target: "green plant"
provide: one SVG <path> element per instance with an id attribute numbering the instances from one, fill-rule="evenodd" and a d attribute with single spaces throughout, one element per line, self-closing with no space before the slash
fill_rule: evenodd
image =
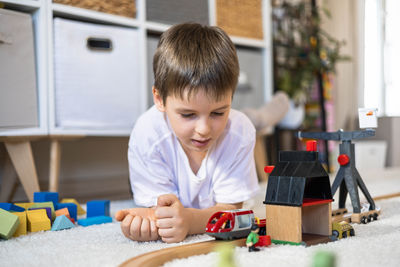
<path id="1" fill-rule="evenodd" d="M 340 48 L 346 43 L 336 39 L 320 28 L 322 13 L 329 19 L 331 14 L 326 9 L 315 7 L 313 8 L 310 1 L 305 2 L 303 1 L 278 1 L 276 0 L 272 2 L 273 39 L 274 59 L 274 71 L 275 89 L 284 91 L 296 102 L 305 102 L 312 84 L 315 80 L 317 73 L 326 73 L 335 72 L 335 65 L 340 60 L 347 60 L 350 58 L 340 54 Z"/>

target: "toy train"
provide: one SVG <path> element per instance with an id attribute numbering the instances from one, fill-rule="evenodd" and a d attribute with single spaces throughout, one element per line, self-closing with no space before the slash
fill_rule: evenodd
<path id="1" fill-rule="evenodd" d="M 205 233 L 218 239 L 229 240 L 243 238 L 247 237 L 251 230 L 251 225 L 256 224 L 260 227 L 259 235 L 261 236 L 265 235 L 265 225 L 266 227 L 265 219 L 260 220 L 254 216 L 253 210 L 237 209 L 238 210 L 221 211 L 217 212 L 211 216 L 207 224 Z"/>

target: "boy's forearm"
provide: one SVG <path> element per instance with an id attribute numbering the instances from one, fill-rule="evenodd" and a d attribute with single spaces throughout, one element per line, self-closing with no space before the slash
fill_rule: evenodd
<path id="1" fill-rule="evenodd" d="M 238 203 L 234 204 L 218 204 L 210 208 L 202 209 L 186 208 L 187 212 L 189 213 L 191 225 L 190 226 L 188 235 L 189 234 L 201 234 L 205 232 L 205 230 L 207 223 L 209 219 L 215 212 L 223 210 L 228 210 L 237 209 L 242 207 L 242 203 Z"/>

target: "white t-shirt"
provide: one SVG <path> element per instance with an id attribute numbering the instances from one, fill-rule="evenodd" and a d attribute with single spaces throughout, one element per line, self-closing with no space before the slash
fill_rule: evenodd
<path id="1" fill-rule="evenodd" d="M 254 160 L 255 128 L 247 117 L 239 111 L 231 109 L 227 125 L 223 133 L 210 148 L 206 156 L 203 160 L 197 174 L 194 174 L 190 166 L 187 156 L 172 129 L 165 114 L 153 106 L 138 119 L 131 134 L 129 144 L 128 157 L 130 173 L 130 180 L 136 205 L 148 207 L 156 206 L 158 196 L 171 193 L 177 195 L 184 207 L 199 208 L 207 208 L 213 206 L 217 203 L 236 203 L 245 201 L 252 197 L 258 191 L 258 183 Z"/>

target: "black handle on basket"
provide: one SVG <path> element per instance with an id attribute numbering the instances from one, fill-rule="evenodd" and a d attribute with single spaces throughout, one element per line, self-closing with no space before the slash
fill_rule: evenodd
<path id="1" fill-rule="evenodd" d="M 107 38 L 89 37 L 87 39 L 87 47 L 92 50 L 111 51 L 113 47 L 112 41 L 111 40 Z"/>

